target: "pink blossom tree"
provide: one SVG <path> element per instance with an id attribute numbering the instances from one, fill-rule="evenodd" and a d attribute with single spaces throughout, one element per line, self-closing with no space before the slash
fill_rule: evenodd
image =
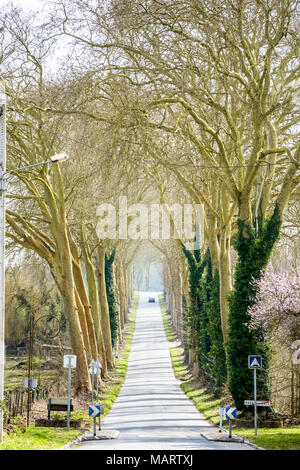
<path id="1" fill-rule="evenodd" d="M 248 309 L 250 317 L 249 329 L 262 329 L 263 333 L 266 338 L 273 339 L 283 345 L 290 347 L 295 340 L 300 339 L 300 267 L 294 272 L 286 272 L 276 273 L 270 266 L 261 278 L 261 279 L 253 281 L 253 285 L 257 287 L 256 303 Z"/>

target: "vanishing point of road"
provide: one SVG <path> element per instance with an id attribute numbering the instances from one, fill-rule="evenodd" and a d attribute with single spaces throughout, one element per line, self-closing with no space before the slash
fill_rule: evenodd
<path id="1" fill-rule="evenodd" d="M 117 439 L 92 441 L 84 441 L 78 449 L 101 450 L 182 450 L 186 449 L 193 450 L 199 449 L 216 450 L 247 450 L 254 449 L 246 444 L 209 441 L 201 437 L 201 433 L 217 431 L 198 411 L 195 406 L 186 396 L 180 387 L 180 381 L 175 378 L 170 358 L 169 345 L 165 333 L 158 301 L 157 294 L 153 293 L 141 293 L 131 351 L 129 357 L 126 380 L 117 398 L 108 414 L 102 421 L 102 430 L 117 430 L 121 433 Z M 148 296 L 155 297 L 156 303 L 148 303 Z"/>

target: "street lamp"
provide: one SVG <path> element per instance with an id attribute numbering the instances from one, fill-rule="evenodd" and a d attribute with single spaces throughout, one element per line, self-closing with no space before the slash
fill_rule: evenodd
<path id="1" fill-rule="evenodd" d="M 70 157 L 67 154 L 63 153 L 59 154 L 57 154 L 51 157 L 50 158 L 50 159 L 52 163 L 55 162 L 64 161 L 68 159 Z"/>
<path id="2" fill-rule="evenodd" d="M 13 173 L 32 168 L 37 166 L 41 166 L 47 164 L 64 161 L 68 159 L 69 157 L 67 154 L 63 153 L 62 154 L 58 154 L 51 156 L 49 160 L 44 161 L 33 164 L 18 168 L 6 171 L 1 172 L 0 179 L 0 189 L 1 191 L 5 191 L 5 175 Z"/>
<path id="3" fill-rule="evenodd" d="M 4 414 L 3 410 L 4 402 L 3 404 L 4 396 L 4 360 L 5 356 L 4 337 L 4 285 L 5 281 L 4 244 L 5 218 L 5 200 L 4 191 L 2 191 L 2 179 L 1 177 L 0 186 L 1 184 L 0 199 L 0 231 L 1 235 L 0 250 L 0 286 L 2 286 L 0 289 L 0 443 L 3 443 L 3 422 Z M 0 157 L 1 173 L 5 174 L 6 166 L 6 119 L 5 115 L 6 111 L 6 96 L 2 85 L 0 82 Z"/>
<path id="4" fill-rule="evenodd" d="M 5 354 L 4 329 L 5 319 L 5 175 L 17 172 L 38 166 L 64 161 L 69 158 L 67 154 L 63 153 L 51 156 L 49 160 L 26 166 L 19 168 L 6 171 L 6 95 L 0 82 L 0 443 L 3 443 L 3 427 L 4 415 L 3 411 L 4 391 L 4 376 Z"/>

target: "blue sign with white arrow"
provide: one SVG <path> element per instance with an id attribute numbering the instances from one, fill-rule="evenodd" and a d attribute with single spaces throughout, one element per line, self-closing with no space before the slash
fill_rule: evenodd
<path id="1" fill-rule="evenodd" d="M 251 369 L 261 369 L 262 367 L 262 360 L 261 356 L 257 355 L 249 355 L 248 358 L 248 367 Z"/>
<path id="2" fill-rule="evenodd" d="M 100 404 L 98 405 L 90 405 L 89 408 L 89 417 L 94 418 L 100 417 L 101 411 L 101 406 Z"/>
<path id="3" fill-rule="evenodd" d="M 225 408 L 225 415 L 227 420 L 232 420 L 237 418 L 237 409 L 233 407 L 228 407 L 230 408 Z"/>

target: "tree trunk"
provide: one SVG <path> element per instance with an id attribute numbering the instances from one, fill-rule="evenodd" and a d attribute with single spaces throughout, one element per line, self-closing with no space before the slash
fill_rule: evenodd
<path id="1" fill-rule="evenodd" d="M 223 337 L 225 345 L 227 341 L 228 319 L 229 312 L 228 297 L 232 289 L 231 282 L 231 269 L 230 246 L 230 229 L 229 226 L 227 230 L 222 230 L 220 240 L 220 267 L 219 271 L 220 277 L 220 306 L 221 322 Z"/>
<path id="2" fill-rule="evenodd" d="M 89 334 L 86 320 L 85 311 L 81 301 L 81 299 L 78 293 L 78 291 L 75 287 L 74 291 L 75 293 L 75 297 L 76 307 L 81 327 L 85 346 L 86 351 L 87 361 L 90 362 L 92 358 L 93 359 L 94 359 L 91 348 Z"/>
<path id="3" fill-rule="evenodd" d="M 107 367 L 106 354 L 102 331 L 101 327 L 100 316 L 100 310 L 99 301 L 95 271 L 92 261 L 88 246 L 86 240 L 84 227 L 82 227 L 81 233 L 84 262 L 85 264 L 86 276 L 88 288 L 88 294 L 91 312 L 93 320 L 94 327 L 97 344 L 97 348 L 99 353 L 102 366 L 102 374 L 105 375 L 107 374 Z"/>
<path id="4" fill-rule="evenodd" d="M 105 348 L 108 368 L 113 368 L 114 364 L 114 360 L 112 346 L 111 335 L 110 320 L 109 311 L 106 292 L 105 271 L 105 253 L 101 242 L 98 246 L 98 287 L 100 304 L 101 316 L 101 322 L 103 337 Z"/>
<path id="5" fill-rule="evenodd" d="M 60 291 L 64 301 L 64 312 L 67 319 L 71 343 L 72 350 L 75 355 L 77 355 L 77 365 L 76 369 L 77 381 L 77 390 L 81 392 L 91 391 L 90 377 L 88 372 L 87 345 L 85 341 L 85 337 L 87 333 L 83 334 L 82 327 L 82 323 L 84 326 L 84 319 L 80 322 L 79 312 L 76 305 L 75 290 L 72 266 L 72 258 L 67 236 L 66 231 L 62 229 L 58 237 L 59 241 L 57 244 L 57 253 L 59 260 L 57 264 L 59 274 L 57 281 Z"/>

